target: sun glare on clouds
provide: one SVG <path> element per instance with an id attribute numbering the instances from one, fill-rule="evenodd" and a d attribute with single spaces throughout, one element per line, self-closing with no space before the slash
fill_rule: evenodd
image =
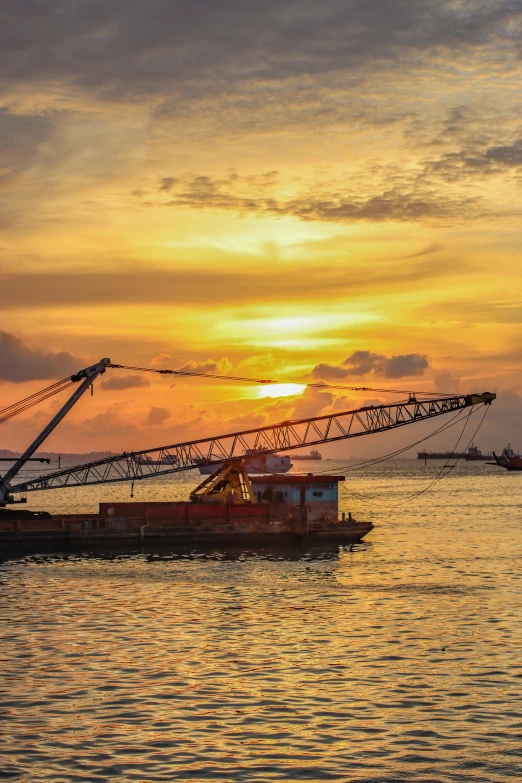
<path id="1" fill-rule="evenodd" d="M 263 386 L 258 389 L 258 394 L 260 398 L 272 398 L 301 395 L 306 387 L 304 384 L 284 383 L 277 383 Z"/>

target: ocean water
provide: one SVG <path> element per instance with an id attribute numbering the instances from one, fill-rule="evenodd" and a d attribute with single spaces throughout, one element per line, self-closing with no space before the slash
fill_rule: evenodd
<path id="1" fill-rule="evenodd" d="M 299 463 L 298 471 L 335 471 L 348 476 L 339 507 L 376 524 L 366 543 L 351 550 L 328 547 L 248 551 L 198 550 L 120 553 L 65 553 L 4 557 L 0 564 L 0 779 L 19 781 L 231 781 L 362 781 L 375 783 L 522 780 L 522 473 L 510 473 L 478 463 L 459 464 L 428 492 L 410 500 L 436 477 L 442 464 L 399 459 L 362 472 L 350 472 L 356 462 Z M 30 507 L 69 511 L 95 511 L 98 500 L 129 499 L 128 485 L 41 493 L 32 497 Z M 135 498 L 183 499 L 200 478 L 191 473 L 136 486 Z"/>

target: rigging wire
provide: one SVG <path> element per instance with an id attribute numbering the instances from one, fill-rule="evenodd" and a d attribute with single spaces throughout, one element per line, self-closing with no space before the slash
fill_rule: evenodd
<path id="1" fill-rule="evenodd" d="M 263 385 L 271 385 L 281 383 L 281 381 L 270 379 L 262 379 L 249 377 L 215 374 L 184 370 L 146 368 L 114 364 L 109 364 L 109 368 L 145 372 L 150 372 L 162 375 L 173 375 L 239 382 L 252 383 Z M 26 411 L 52 396 L 72 386 L 76 381 L 71 380 L 73 376 L 57 382 L 46 388 L 0 410 L 0 424 Z M 408 395 L 408 402 L 415 402 L 417 396 L 429 399 L 439 396 L 453 396 L 449 393 L 439 392 L 416 392 L 401 390 L 358 386 L 349 386 L 341 384 L 328 384 L 321 382 L 309 382 L 291 381 L 297 385 L 326 390 L 330 389 L 335 390 L 360 391 L 380 393 L 403 394 Z"/>
<path id="2" fill-rule="evenodd" d="M 355 465 L 346 465 L 338 467 L 337 470 L 342 470 L 348 472 L 353 472 L 367 468 L 385 461 L 399 455 L 443 432 L 461 422 L 468 413 L 461 409 L 447 422 L 443 424 L 426 436 L 406 446 L 384 455 L 359 462 Z M 324 471 L 319 471 L 318 475 L 325 475 L 332 474 L 332 471 L 328 470 Z"/>
<path id="3" fill-rule="evenodd" d="M 348 488 L 341 485 L 341 490 L 363 502 L 384 503 L 388 506 L 396 506 L 401 505 L 410 500 L 419 497 L 427 492 L 430 488 L 443 479 L 450 475 L 450 470 L 456 466 L 461 458 L 461 454 L 454 455 L 463 436 L 468 423 L 472 415 L 478 411 L 471 410 L 465 417 L 466 421 L 458 439 L 448 459 L 455 457 L 455 464 L 443 466 L 429 484 L 419 491 L 415 492 L 396 502 L 382 501 L 379 499 L 373 499 L 368 496 Z M 482 425 L 489 410 L 489 406 L 485 406 L 485 411 L 479 423 L 465 448 L 467 450 L 475 438 Z"/>
<path id="4" fill-rule="evenodd" d="M 228 380 L 238 382 L 243 382 L 267 385 L 285 383 L 291 383 L 312 388 L 357 391 L 370 391 L 374 392 L 425 396 L 432 397 L 440 395 L 445 396 L 453 396 L 455 393 L 447 393 L 438 391 L 430 392 L 415 392 L 403 390 L 391 389 L 385 389 L 370 387 L 360 387 L 337 384 L 327 384 L 320 382 L 292 381 L 286 380 L 282 382 L 278 380 L 216 374 L 191 371 L 167 369 L 160 370 L 153 368 L 148 368 L 111 364 L 111 368 L 143 372 L 149 372 L 164 375 L 177 375 L 189 377 L 197 377 L 209 379 Z"/>
<path id="5" fill-rule="evenodd" d="M 50 386 L 0 410 L 0 424 L 22 413 L 37 405 L 41 402 L 68 388 L 76 383 L 69 377 L 53 384 Z"/>

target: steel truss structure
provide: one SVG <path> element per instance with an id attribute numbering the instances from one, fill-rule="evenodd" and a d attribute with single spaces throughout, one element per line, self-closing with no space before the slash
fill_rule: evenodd
<path id="1" fill-rule="evenodd" d="M 413 396 L 406 402 L 377 406 L 370 406 L 329 415 L 282 422 L 277 424 L 216 437 L 118 455 L 50 473 L 10 486 L 8 491 L 17 493 L 145 479 L 193 469 L 202 464 L 218 464 L 228 459 L 240 457 L 252 452 L 261 455 L 333 442 L 391 430 L 416 422 L 425 421 L 448 413 L 455 412 L 480 404 L 490 404 L 495 398 L 494 394 L 487 392 L 480 394 L 448 396 L 419 402 Z"/>

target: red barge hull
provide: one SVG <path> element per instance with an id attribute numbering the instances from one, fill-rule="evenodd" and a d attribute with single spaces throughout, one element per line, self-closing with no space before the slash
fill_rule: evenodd
<path id="1" fill-rule="evenodd" d="M 326 517 L 320 520 L 308 521 L 302 511 L 289 504 L 260 504 L 221 505 L 195 504 L 188 502 L 130 502 L 126 503 L 100 503 L 98 514 L 31 516 L 31 512 L 17 512 L 0 513 L 0 546 L 42 542 L 61 544 L 126 544 L 192 542 L 247 543 L 284 541 L 302 539 L 313 541 L 329 540 L 342 544 L 358 543 L 374 528 L 372 523 Z"/>

